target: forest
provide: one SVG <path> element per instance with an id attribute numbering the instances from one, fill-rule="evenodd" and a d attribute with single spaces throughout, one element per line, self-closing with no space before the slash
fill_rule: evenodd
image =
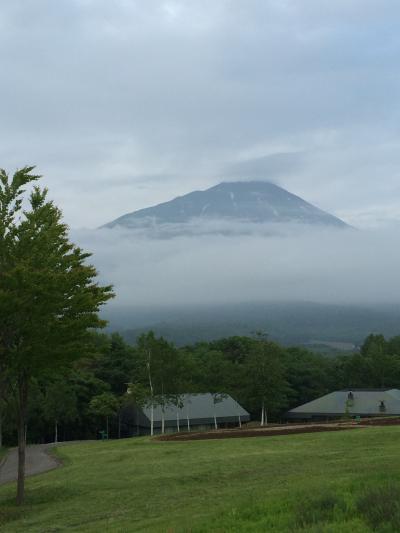
<path id="1" fill-rule="evenodd" d="M 110 438 L 128 436 L 121 418 L 121 411 L 131 404 L 146 404 L 178 401 L 180 394 L 201 392 L 228 393 L 252 414 L 252 420 L 260 420 L 263 404 L 265 408 L 265 416 L 268 421 L 279 421 L 284 419 L 287 410 L 331 391 L 346 388 L 363 388 L 400 387 L 400 336 L 387 339 L 382 335 L 372 334 L 367 337 L 358 353 L 328 357 L 297 347 L 283 347 L 260 333 L 252 337 L 236 336 L 179 347 L 150 331 L 141 335 L 134 346 L 129 344 L 117 333 L 109 334 L 93 332 L 84 357 L 77 358 L 72 368 L 40 377 L 32 382 L 27 420 L 27 441 L 32 443 L 99 438 L 101 431 L 108 431 Z M 15 445 L 17 437 L 15 396 L 13 390 L 7 390 L 3 383 L 0 404 L 0 434 L 3 445 Z"/>

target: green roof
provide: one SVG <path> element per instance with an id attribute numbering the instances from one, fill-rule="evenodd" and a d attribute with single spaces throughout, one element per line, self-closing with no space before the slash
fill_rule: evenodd
<path id="1" fill-rule="evenodd" d="M 400 415 L 400 390 L 396 389 L 354 390 L 348 389 L 346 390 L 336 391 L 304 404 L 289 411 L 288 414 L 292 416 L 299 416 L 303 414 L 308 416 L 313 415 L 342 415 L 346 413 L 354 415 L 380 415 L 384 414 L 391 415 Z"/>
<path id="2" fill-rule="evenodd" d="M 211 423 L 215 413 L 217 420 L 221 422 L 225 420 L 234 419 L 240 416 L 243 422 L 250 419 L 249 413 L 237 402 L 230 396 L 226 394 L 219 394 L 215 403 L 212 393 L 207 393 L 203 394 L 184 394 L 180 397 L 181 401 L 181 406 L 177 407 L 176 405 L 170 404 L 166 405 L 164 409 L 164 416 L 165 422 L 176 422 L 178 413 L 179 419 L 184 420 L 188 418 L 192 421 L 203 421 L 203 423 Z M 154 423 L 162 421 L 162 409 L 160 405 L 154 406 Z M 151 407 L 145 407 L 142 410 L 146 418 L 150 421 L 151 413 Z"/>

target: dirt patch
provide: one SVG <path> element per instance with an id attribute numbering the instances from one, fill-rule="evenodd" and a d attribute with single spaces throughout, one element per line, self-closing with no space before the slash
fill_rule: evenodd
<path id="1" fill-rule="evenodd" d="M 398 418 L 375 418 L 371 419 L 361 420 L 359 424 L 363 426 L 383 426 L 400 425 L 400 417 L 396 417 Z"/>
<path id="2" fill-rule="evenodd" d="M 275 436 L 296 434 L 346 430 L 355 429 L 361 426 L 349 425 L 334 425 L 330 426 L 324 425 L 309 425 L 311 426 L 295 427 L 291 428 L 286 426 L 281 428 L 276 426 L 272 429 L 267 429 L 263 428 L 259 429 L 248 429 L 224 431 L 216 431 L 196 433 L 184 433 L 168 435 L 164 435 L 155 437 L 155 440 L 164 441 L 177 441 L 200 440 L 236 438 L 254 437 Z"/>

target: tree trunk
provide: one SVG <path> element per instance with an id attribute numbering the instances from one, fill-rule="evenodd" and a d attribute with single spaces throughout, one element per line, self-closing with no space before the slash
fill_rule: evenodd
<path id="1" fill-rule="evenodd" d="M 55 424 L 55 434 L 54 443 L 58 444 L 58 423 L 56 419 Z"/>
<path id="2" fill-rule="evenodd" d="M 18 383 L 18 411 L 17 415 L 18 419 L 17 423 L 18 439 L 18 468 L 17 491 L 17 495 L 16 499 L 17 505 L 21 505 L 24 501 L 25 489 L 25 469 L 26 447 L 26 419 L 28 395 L 28 381 L 26 376 L 20 376 Z"/>
<path id="3" fill-rule="evenodd" d="M 262 402 L 261 416 L 261 420 L 260 425 L 263 426 L 264 426 L 264 402 Z"/>
<path id="4" fill-rule="evenodd" d="M 239 426 L 240 429 L 242 426 L 240 413 L 238 416 Z"/>
<path id="5" fill-rule="evenodd" d="M 190 431 L 190 420 L 188 414 L 187 416 L 187 427 L 189 433 Z"/>
<path id="6" fill-rule="evenodd" d="M 154 434 L 154 394 L 152 381 L 151 372 L 151 350 L 149 350 L 148 353 L 148 357 L 147 366 L 149 383 L 151 398 L 151 436 L 155 435 Z"/>
<path id="7" fill-rule="evenodd" d="M 164 407 L 162 407 L 162 422 L 161 433 L 164 434 L 165 430 L 165 420 L 164 411 Z"/>
<path id="8" fill-rule="evenodd" d="M 180 432 L 180 422 L 179 415 L 179 411 L 177 411 L 177 431 Z"/>
<path id="9" fill-rule="evenodd" d="M 214 414 L 214 425 L 216 430 L 218 430 L 217 418 L 215 412 Z"/>

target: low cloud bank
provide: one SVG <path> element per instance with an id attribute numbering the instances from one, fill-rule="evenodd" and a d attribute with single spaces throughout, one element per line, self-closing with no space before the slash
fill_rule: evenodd
<path id="1" fill-rule="evenodd" d="M 397 303 L 400 299 L 400 249 L 398 245 L 398 228 L 370 231 L 319 229 L 297 226 L 246 224 L 229 224 L 230 232 L 211 233 L 211 228 L 198 226 L 190 235 L 165 238 L 150 238 L 145 232 L 127 231 L 118 229 L 74 230 L 71 235 L 75 242 L 93 253 L 92 261 L 99 270 L 101 281 L 114 284 L 117 297 L 114 305 L 150 306 L 184 304 L 207 304 L 252 301 L 302 300 L 329 303 Z M 226 228 L 226 222 L 221 222 L 221 228 Z"/>

